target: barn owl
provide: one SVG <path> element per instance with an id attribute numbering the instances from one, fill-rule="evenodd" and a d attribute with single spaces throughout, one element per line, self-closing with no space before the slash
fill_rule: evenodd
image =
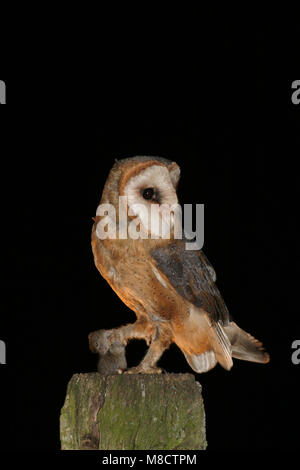
<path id="1" fill-rule="evenodd" d="M 218 363 L 228 371 L 233 365 L 233 358 L 262 363 L 268 362 L 269 358 L 260 342 L 240 328 L 231 318 L 216 284 L 216 274 L 202 250 L 192 251 L 185 250 L 185 241 L 174 237 L 173 229 L 174 219 L 170 218 L 170 238 L 159 236 L 134 239 L 129 237 L 121 239 L 99 237 L 98 227 L 103 217 L 97 214 L 92 231 L 92 247 L 95 264 L 101 274 L 124 303 L 135 312 L 137 319 L 135 323 L 125 325 L 115 329 L 105 331 L 105 340 L 101 346 L 103 354 L 116 342 L 125 345 L 133 338 L 144 339 L 149 347 L 143 359 L 138 366 L 127 369 L 127 373 L 161 373 L 157 363 L 164 351 L 173 343 L 179 347 L 191 368 L 198 373 L 207 372 Z M 178 203 L 176 190 L 180 175 L 180 168 L 176 163 L 160 157 L 137 156 L 116 161 L 110 172 L 105 184 L 100 204 L 111 205 L 116 209 L 116 223 L 118 227 L 120 205 L 124 199 L 128 205 L 127 220 L 129 224 L 134 218 L 141 231 L 149 232 L 149 225 L 146 221 L 151 205 L 156 204 L 159 210 L 162 204 L 174 205 Z M 144 206 L 146 211 L 137 210 L 136 206 Z"/>

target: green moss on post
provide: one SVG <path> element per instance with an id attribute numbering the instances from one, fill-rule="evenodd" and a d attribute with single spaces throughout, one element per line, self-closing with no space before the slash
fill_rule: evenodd
<path id="1" fill-rule="evenodd" d="M 205 422 L 205 415 L 200 384 L 196 382 L 192 374 L 134 375 L 115 375 L 104 377 L 97 373 L 74 375 L 69 383 L 65 403 L 61 411 L 60 432 L 62 449 L 139 450 L 194 450 L 206 448 Z"/>

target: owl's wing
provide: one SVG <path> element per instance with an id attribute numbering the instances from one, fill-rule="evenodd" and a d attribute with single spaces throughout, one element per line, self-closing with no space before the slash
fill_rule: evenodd
<path id="1" fill-rule="evenodd" d="M 175 336 L 176 342 L 183 351 L 190 366 L 197 372 L 204 372 L 212 368 L 218 361 L 226 370 L 232 367 L 232 356 L 241 359 L 255 362 L 266 363 L 269 359 L 269 355 L 265 352 L 261 343 L 240 328 L 230 319 L 229 312 L 215 283 L 216 279 L 215 271 L 202 251 L 193 251 L 185 250 L 185 242 L 181 240 L 177 243 L 173 243 L 167 247 L 154 249 L 151 254 L 158 268 L 166 277 L 179 294 L 197 308 L 191 308 L 189 317 L 183 326 Z M 204 343 L 208 345 L 203 348 Z"/>
<path id="2" fill-rule="evenodd" d="M 190 313 L 180 328 L 176 328 L 174 332 L 175 342 L 183 352 L 190 366 L 197 372 L 204 372 L 210 369 L 218 362 L 228 370 L 232 367 L 231 343 L 223 327 L 229 323 L 229 313 L 220 293 L 215 284 L 216 277 L 215 272 L 202 251 L 186 250 L 184 241 L 180 240 L 168 246 L 154 249 L 151 253 L 157 267 L 179 294 L 190 302 L 195 308 L 190 308 Z"/>
<path id="3" fill-rule="evenodd" d="M 201 250 L 185 250 L 185 243 L 180 240 L 179 242 L 172 244 L 167 247 L 159 248 L 154 249 L 151 254 L 155 261 L 157 266 L 164 274 L 175 289 L 182 296 L 197 307 L 206 311 L 210 319 L 214 323 L 219 322 L 225 326 L 229 320 L 229 313 L 224 301 L 218 289 L 215 284 L 216 278 L 215 272 L 205 255 Z"/>

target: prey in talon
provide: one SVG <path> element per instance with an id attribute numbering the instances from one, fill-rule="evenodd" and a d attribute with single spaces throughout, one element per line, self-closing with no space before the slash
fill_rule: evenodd
<path id="1" fill-rule="evenodd" d="M 107 375 L 120 374 L 124 372 L 127 368 L 127 364 L 125 352 L 125 345 L 118 341 L 110 342 L 109 340 L 110 332 L 106 330 L 99 330 L 89 334 L 89 345 L 91 352 L 99 354 L 97 369 L 99 373 L 105 376 Z"/>

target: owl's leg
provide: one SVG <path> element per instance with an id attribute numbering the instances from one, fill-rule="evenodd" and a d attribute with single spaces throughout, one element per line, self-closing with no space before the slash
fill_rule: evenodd
<path id="1" fill-rule="evenodd" d="M 156 365 L 157 361 L 159 360 L 163 353 L 170 345 L 172 341 L 172 332 L 168 329 L 165 328 L 161 330 L 159 327 L 156 330 L 156 335 L 153 340 L 144 358 L 138 366 L 129 369 L 124 373 L 133 374 L 137 374 L 139 373 L 144 374 L 148 373 L 149 374 L 161 373 L 162 369 L 158 368 Z"/>
<path id="2" fill-rule="evenodd" d="M 146 319 L 142 317 L 138 319 L 135 323 L 126 325 L 115 329 L 111 331 L 111 338 L 113 342 L 117 339 L 123 344 L 125 345 L 132 339 L 144 339 L 149 346 L 155 334 L 155 330 L 156 330 L 155 326 Z"/>
<path id="3" fill-rule="evenodd" d="M 108 351 L 112 344 L 116 343 L 120 343 L 125 345 L 132 339 L 144 339 L 149 347 L 152 340 L 156 330 L 155 326 L 151 323 L 145 318 L 141 316 L 135 323 L 126 325 L 115 329 L 109 330 L 98 330 L 94 332 L 89 334 L 90 349 L 100 351 L 102 355 Z M 95 339 L 97 341 L 95 344 Z"/>

